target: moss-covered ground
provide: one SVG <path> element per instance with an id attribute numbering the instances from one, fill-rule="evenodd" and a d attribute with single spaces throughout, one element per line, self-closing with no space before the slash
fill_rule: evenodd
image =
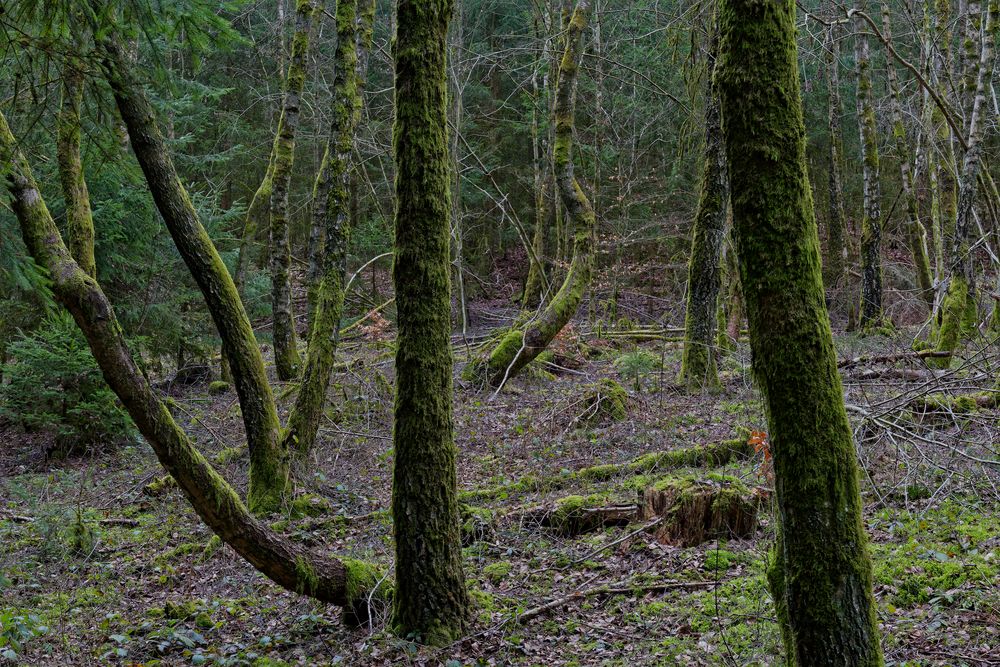
<path id="1" fill-rule="evenodd" d="M 661 543 L 637 524 L 568 537 L 523 521 L 524 511 L 571 495 L 607 505 L 634 502 L 638 491 L 666 476 L 734 476 L 765 495 L 772 483 L 763 456 L 720 466 L 575 475 L 581 468 L 631 462 L 643 455 L 724 441 L 749 428 L 766 449 L 765 423 L 750 375 L 746 343 L 720 362 L 722 392 L 688 397 L 674 385 L 681 357 L 674 343 L 641 342 L 571 333 L 556 342 L 561 359 L 576 358 L 577 368 L 522 375 L 497 395 L 456 380 L 455 425 L 461 490 L 466 492 L 464 564 L 476 610 L 469 637 L 443 649 L 426 649 L 390 635 L 381 617 L 366 629 L 346 629 L 339 610 L 277 588 L 211 536 L 174 486 L 149 495 L 143 489 L 163 474 L 144 442 L 69 460 L 46 460 L 43 438 L 0 424 L 0 661 L 34 665 L 730 665 L 780 665 L 780 641 L 764 573 L 773 533 L 767 510 L 754 538 L 682 548 Z M 935 372 L 918 362 L 862 363 L 844 371 L 846 397 L 862 465 L 867 528 L 872 541 L 876 598 L 887 663 L 897 665 L 983 665 L 994 659 L 1000 642 L 1000 477 L 995 410 L 916 415 L 906 405 L 928 391 L 954 393 L 996 375 L 990 350 L 969 349 L 970 363 Z M 391 362 L 383 353 L 389 341 L 347 337 L 342 355 L 360 364 L 335 375 L 314 456 L 297 470 L 298 499 L 270 521 L 274 527 L 310 545 L 391 567 Z M 236 397 L 206 385 L 173 397 L 174 412 L 230 480 L 245 492 L 247 464 Z M 615 378 L 628 393 L 625 419 L 584 420 L 583 386 Z M 839 357 L 848 358 L 902 353 L 910 344 L 900 338 L 839 336 Z M 636 373 L 615 360 L 640 349 L 656 362 Z M 284 411 L 295 396 L 275 383 Z M 524 484 L 529 475 L 563 484 Z M 466 350 L 457 348 L 456 378 Z"/>

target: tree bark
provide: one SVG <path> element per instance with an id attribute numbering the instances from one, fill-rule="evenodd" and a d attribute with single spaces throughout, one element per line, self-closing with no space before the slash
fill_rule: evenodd
<path id="1" fill-rule="evenodd" d="M 860 326 L 862 331 L 876 329 L 884 324 L 882 301 L 883 280 L 881 260 L 881 239 L 882 229 L 880 171 L 877 130 L 870 70 L 870 52 L 867 28 L 860 17 L 856 19 L 855 51 L 857 84 L 857 111 L 860 132 L 863 174 L 863 208 L 861 232 L 861 260 L 862 280 L 860 312 Z M 862 3 L 863 10 L 866 3 Z"/>
<path id="2" fill-rule="evenodd" d="M 311 325 L 305 370 L 301 384 L 284 433 L 285 446 L 304 456 L 311 451 L 317 435 L 339 338 L 339 326 L 343 311 L 348 248 L 351 230 L 349 217 L 351 157 L 362 106 L 362 55 L 370 48 L 375 8 L 375 0 L 341 0 L 337 6 L 337 44 L 333 118 L 329 142 L 325 152 L 329 162 L 322 167 L 330 181 L 324 211 L 325 234 L 322 277 L 316 292 L 316 307 Z"/>
<path id="3" fill-rule="evenodd" d="M 716 363 L 715 350 L 719 293 L 721 285 L 720 259 L 725 233 L 729 193 L 729 186 L 718 96 L 714 81 L 714 71 L 718 46 L 717 26 L 713 25 L 707 61 L 705 108 L 705 152 L 699 201 L 694 223 L 687 295 L 684 344 L 679 380 L 690 393 L 720 387 Z"/>
<path id="4" fill-rule="evenodd" d="M 345 607 L 350 620 L 363 619 L 367 600 L 380 578 L 377 569 L 366 563 L 349 559 L 340 560 L 311 552 L 272 531 L 251 515 L 236 493 L 201 454 L 171 416 L 136 365 L 112 307 L 95 279 L 84 272 L 70 255 L 45 204 L 25 158 L 18 149 L 5 118 L 0 113 L 0 174 L 12 199 L 12 207 L 20 223 L 24 241 L 34 260 L 49 271 L 53 293 L 71 314 L 83 332 L 110 388 L 115 392 L 166 470 L 175 480 L 202 520 L 225 542 L 262 573 L 286 589 Z M 240 400 L 245 413 L 256 407 Z"/>
<path id="5" fill-rule="evenodd" d="M 296 26 L 292 41 L 291 54 L 285 84 L 282 112 L 273 147 L 274 158 L 269 208 L 270 216 L 269 237 L 270 269 L 272 284 L 272 333 L 276 373 L 279 380 L 289 380 L 299 375 L 301 360 L 297 347 L 296 328 L 291 299 L 291 282 L 289 272 L 291 260 L 288 224 L 288 192 L 294 160 L 295 138 L 298 122 L 300 97 L 303 90 L 315 8 L 312 0 L 296 0 Z"/>
<path id="6" fill-rule="evenodd" d="M 734 230 L 753 352 L 753 371 L 767 404 L 769 439 L 775 471 L 778 534 L 768 575 L 790 664 L 841 667 L 882 665 L 872 587 L 872 572 L 864 533 L 856 456 L 845 407 L 822 285 L 819 243 L 807 170 L 795 31 L 796 7 L 794 0 L 722 0 L 720 12 L 721 47 L 717 75 L 721 99 L 726 152 L 729 159 Z"/>
<path id="7" fill-rule="evenodd" d="M 115 36 L 111 36 L 102 41 L 103 65 L 121 116 L 127 128 L 130 142 L 158 209 L 184 261 L 203 294 L 226 351 L 240 401 L 250 456 L 248 503 L 253 512 L 265 512 L 277 509 L 290 489 L 288 451 L 281 446 L 277 413 L 260 350 L 236 287 L 217 250 L 203 227 L 178 175 L 150 104 L 141 86 L 131 74 L 131 66 Z"/>
<path id="8" fill-rule="evenodd" d="M 838 288 L 845 272 L 845 264 L 847 257 L 847 247 L 845 239 L 847 226 L 844 201 L 842 172 L 843 166 L 843 135 L 841 127 L 842 104 L 840 94 L 840 34 L 839 25 L 835 23 L 829 27 L 828 34 L 827 64 L 828 104 L 828 129 L 830 141 L 828 170 L 829 174 L 828 195 L 829 213 L 826 260 L 827 287 Z"/>
<path id="9" fill-rule="evenodd" d="M 456 452 L 452 430 L 452 378 L 449 237 L 450 198 L 447 129 L 446 41 L 452 6 L 451 0 L 397 0 L 397 32 L 394 44 L 396 117 L 392 136 L 396 167 L 395 260 L 393 273 L 398 317 L 392 509 L 396 556 L 396 588 L 392 624 L 397 633 L 433 645 L 447 645 L 461 635 L 468 622 L 469 602 L 461 560 L 461 542 L 457 493 Z"/>
<path id="10" fill-rule="evenodd" d="M 573 258 L 561 288 L 539 315 L 511 329 L 501 340 L 487 359 L 472 362 L 466 372 L 467 377 L 483 375 L 490 385 L 499 386 L 514 376 L 541 353 L 575 314 L 591 281 L 594 267 L 593 232 L 596 222 L 594 210 L 574 175 L 572 152 L 577 79 L 582 49 L 582 34 L 586 27 L 590 11 L 590 0 L 579 0 L 569 22 L 565 50 L 560 64 L 554 115 L 556 131 L 553 153 L 559 191 L 573 227 Z"/>
<path id="11" fill-rule="evenodd" d="M 95 232 L 88 190 L 81 161 L 81 109 L 83 98 L 84 75 L 81 61 L 75 57 L 69 56 L 63 69 L 63 96 L 57 120 L 57 159 L 62 190 L 66 205 L 68 235 L 70 252 L 80 268 L 88 275 L 96 279 L 95 246 Z"/>

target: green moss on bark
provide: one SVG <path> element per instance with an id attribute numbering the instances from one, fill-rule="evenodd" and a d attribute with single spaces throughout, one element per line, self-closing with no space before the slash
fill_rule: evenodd
<path id="1" fill-rule="evenodd" d="M 730 174 L 734 229 L 753 351 L 753 371 L 766 403 L 775 474 L 780 537 L 774 558 L 781 579 L 772 579 L 790 663 L 804 665 L 882 665 L 872 588 L 871 567 L 864 534 L 855 450 L 845 409 L 822 284 L 819 244 L 807 171 L 795 34 L 796 7 L 793 0 L 722 0 L 720 8 L 721 49 L 717 73 Z"/>

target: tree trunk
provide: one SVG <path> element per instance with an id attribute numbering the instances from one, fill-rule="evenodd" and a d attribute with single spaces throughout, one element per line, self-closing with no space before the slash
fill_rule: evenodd
<path id="1" fill-rule="evenodd" d="M 291 260 L 288 224 L 288 191 L 294 159 L 295 139 L 298 122 L 300 97 L 305 83 L 306 67 L 314 15 L 316 11 L 312 0 L 296 0 L 296 28 L 293 36 L 290 61 L 286 78 L 282 113 L 274 143 L 274 162 L 270 203 L 269 249 L 272 286 L 272 333 L 276 372 L 279 380 L 289 380 L 299 375 L 301 359 L 297 347 L 296 328 L 291 299 L 291 282 L 289 272 Z"/>
<path id="2" fill-rule="evenodd" d="M 877 131 L 870 68 L 870 52 L 866 26 L 859 16 L 856 21 L 855 53 L 857 70 L 857 110 L 861 141 L 863 176 L 863 208 L 861 232 L 861 257 L 862 283 L 860 309 L 860 326 L 862 331 L 877 329 L 884 324 L 882 301 L 883 278 L 881 260 L 881 238 L 882 230 L 880 172 Z"/>
<path id="3" fill-rule="evenodd" d="M 829 27 L 828 38 L 829 47 L 826 51 L 828 77 L 828 129 L 830 141 L 829 160 L 829 213 L 826 262 L 827 287 L 836 289 L 841 287 L 840 282 L 844 276 L 847 253 L 845 238 L 847 228 L 842 180 L 843 156 L 843 136 L 841 126 L 842 103 L 841 105 L 839 72 L 840 66 L 840 32 L 838 24 L 834 24 Z"/>
<path id="4" fill-rule="evenodd" d="M 63 70 L 63 96 L 60 111 L 57 118 L 57 158 L 61 185 L 66 205 L 69 248 L 74 259 L 83 271 L 92 278 L 96 278 L 96 267 L 94 251 L 95 234 L 88 189 L 84 176 L 81 160 L 81 109 L 83 97 L 84 75 L 81 62 L 76 57 L 68 57 Z"/>
<path id="5" fill-rule="evenodd" d="M 562 201 L 573 224 L 573 258 L 562 286 L 543 311 L 522 325 L 516 326 L 504 336 L 486 360 L 473 361 L 465 373 L 474 378 L 482 372 L 487 382 L 494 386 L 501 385 L 514 376 L 541 353 L 575 314 L 592 277 L 594 265 L 593 248 L 593 232 L 597 219 L 590 203 L 574 175 L 572 152 L 577 77 L 582 49 L 582 37 L 590 12 L 590 0 L 578 0 L 568 27 L 565 50 L 559 70 L 554 117 L 556 128 L 554 151 L 555 172 Z"/>
<path id="6" fill-rule="evenodd" d="M 929 309 L 933 307 L 933 284 L 926 242 L 926 231 L 920 220 L 915 191 L 915 177 L 911 171 L 910 148 L 903 119 L 901 95 L 895 63 L 890 57 L 887 62 L 887 73 L 892 121 L 892 130 L 900 167 L 902 194 L 906 218 L 904 226 L 914 264 L 919 295 Z M 886 40 L 892 40 L 891 17 L 888 2 L 882 1 L 883 34 Z"/>
<path id="7" fill-rule="evenodd" d="M 349 218 L 351 157 L 362 106 L 362 54 L 370 49 L 375 8 L 375 0 L 341 0 L 337 6 L 337 43 L 334 88 L 333 119 L 329 143 L 325 152 L 329 162 L 321 168 L 330 180 L 324 208 L 325 232 L 322 278 L 316 292 L 316 307 L 311 325 L 305 372 L 284 433 L 286 448 L 295 447 L 300 455 L 308 454 L 312 449 L 320 423 L 339 337 L 339 326 L 343 311 L 348 246 L 351 231 Z"/>
<path id="8" fill-rule="evenodd" d="M 154 200 L 181 256 L 203 294 L 226 351 L 240 401 L 250 455 L 248 503 L 253 512 L 265 512 L 277 509 L 290 489 L 288 452 L 280 445 L 278 416 L 261 354 L 234 282 L 199 219 L 175 169 L 164 139 L 156 123 L 154 112 L 141 86 L 131 74 L 131 66 L 115 37 L 109 37 L 101 44 L 104 68 L 121 116 L 127 128 L 131 145 L 148 184 Z"/>
<path id="9" fill-rule="evenodd" d="M 953 253 L 957 215 L 957 167 L 952 130 L 940 108 L 935 106 L 932 117 L 936 131 L 937 146 L 936 176 L 939 201 L 941 259 L 940 264 L 941 273 L 937 277 L 937 286 L 939 291 L 947 289 L 947 265 Z M 935 0 L 935 33 L 937 46 L 933 63 L 935 85 L 943 98 L 948 94 L 951 65 L 951 0 Z M 934 318 L 934 331 L 939 332 L 943 317 L 942 305 L 944 300 L 943 292 L 936 296 L 937 308 Z"/>
<path id="10" fill-rule="evenodd" d="M 729 189 L 718 96 L 714 83 L 714 70 L 718 45 L 717 29 L 714 24 L 711 29 L 712 36 L 706 65 L 705 124 L 705 152 L 699 201 L 694 223 L 687 295 L 684 345 L 679 380 L 690 393 L 720 387 L 715 356 L 715 349 L 719 293 L 721 284 L 720 257 L 725 234 L 729 193 Z"/>
<path id="11" fill-rule="evenodd" d="M 457 494 L 456 452 L 452 431 L 452 372 L 449 267 L 449 162 L 447 137 L 446 50 L 448 24 L 452 8 L 451 0 L 397 0 L 397 33 L 394 45 L 396 114 L 392 138 L 396 165 L 395 260 L 393 273 L 398 313 L 392 511 L 396 553 L 396 588 L 392 623 L 399 636 L 414 636 L 431 645 L 446 645 L 462 635 L 468 620 L 469 601 L 463 572 Z"/>
<path id="12" fill-rule="evenodd" d="M 808 177 L 795 34 L 796 6 L 794 0 L 722 0 L 720 12 L 721 49 L 717 72 L 731 185 L 734 231 L 747 310 L 755 376 L 767 404 L 770 449 L 774 462 L 778 536 L 769 575 L 789 662 L 796 665 L 849 667 L 882 665 L 869 557 L 864 530 L 855 450 L 846 413 L 823 290 L 819 243 Z"/>
<path id="13" fill-rule="evenodd" d="M 458 303 L 462 334 L 467 334 L 468 324 L 468 310 L 464 279 L 464 230 L 462 194 L 461 162 L 459 148 L 461 138 L 464 107 L 463 97 L 464 83 L 464 69 L 461 64 L 460 55 L 464 45 L 464 24 L 462 0 L 454 0 L 453 19 L 451 23 L 451 52 L 453 56 L 450 69 L 450 108 L 453 129 L 450 139 L 449 152 L 451 163 L 451 232 L 454 281 L 458 288 Z"/>
<path id="14" fill-rule="evenodd" d="M 983 124 L 982 116 L 985 100 L 985 87 L 991 76 L 993 33 L 996 8 L 992 1 L 988 6 L 984 23 L 980 3 L 976 0 L 969 0 L 965 43 L 968 51 L 965 58 L 967 70 L 965 87 L 971 89 L 971 100 L 967 115 L 966 134 L 968 147 L 963 159 L 957 209 L 954 244 L 951 250 L 947 291 L 941 308 L 942 318 L 936 349 L 945 352 L 955 352 L 958 348 L 963 334 L 975 325 L 976 315 L 974 266 L 972 255 L 974 205 L 977 194 Z M 975 57 L 975 45 L 981 41 L 978 57 Z M 951 359 L 945 358 L 943 365 L 949 364 Z"/>
<path id="15" fill-rule="evenodd" d="M 48 270 L 54 295 L 68 309 L 83 332 L 106 381 L 120 400 L 168 473 L 174 478 L 202 520 L 225 542 L 262 573 L 286 589 L 345 607 L 350 620 L 364 619 L 368 597 L 380 579 L 377 569 L 366 563 L 349 559 L 340 560 L 309 551 L 272 531 L 251 515 L 234 491 L 199 452 L 171 416 L 136 365 L 111 306 L 97 282 L 72 259 L 39 192 L 28 165 L 11 134 L 5 118 L 0 113 L 0 173 L 12 198 L 12 207 L 20 223 L 25 244 L 35 261 Z M 145 150 L 143 137 L 131 134 L 137 152 Z M 244 414 L 259 407 L 241 397 Z M 178 240 L 178 247 L 190 245 Z M 236 292 L 230 281 L 230 292 Z"/>

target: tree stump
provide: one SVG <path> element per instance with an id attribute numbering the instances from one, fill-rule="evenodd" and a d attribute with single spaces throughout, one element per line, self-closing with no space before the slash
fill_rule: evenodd
<path id="1" fill-rule="evenodd" d="M 683 547 L 695 546 L 711 539 L 746 538 L 755 532 L 757 525 L 758 498 L 736 479 L 723 476 L 715 476 L 706 480 L 701 480 L 690 477 L 675 477 L 667 478 L 640 492 L 639 499 L 641 519 L 648 520 L 658 517 L 664 518 L 657 526 L 656 535 L 662 542 Z"/>

